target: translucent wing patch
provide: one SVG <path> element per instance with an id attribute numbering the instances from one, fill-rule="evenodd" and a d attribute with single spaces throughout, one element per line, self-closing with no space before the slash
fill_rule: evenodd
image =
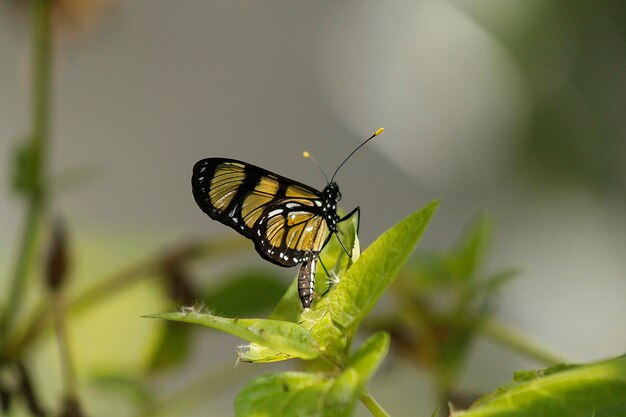
<path id="1" fill-rule="evenodd" d="M 258 224 L 258 233 L 260 250 L 284 265 L 289 266 L 294 266 L 299 263 L 310 260 L 316 257 L 323 247 L 330 233 L 327 225 L 322 215 L 309 211 L 293 211 L 282 208 L 290 204 L 295 204 L 291 198 L 274 206 L 260 220 Z M 300 206 L 300 210 L 308 210 L 309 206 Z"/>
<path id="2" fill-rule="evenodd" d="M 241 215 L 245 223 L 248 228 L 253 228 L 260 217 L 263 213 L 265 207 L 272 202 L 276 198 L 279 188 L 279 183 L 277 179 L 269 177 L 261 177 L 254 189 L 246 195 L 241 206 Z"/>
<path id="3" fill-rule="evenodd" d="M 230 204 L 245 179 L 245 170 L 243 165 L 235 163 L 223 163 L 217 167 L 209 184 L 208 194 L 212 207 L 219 212 L 223 212 Z"/>

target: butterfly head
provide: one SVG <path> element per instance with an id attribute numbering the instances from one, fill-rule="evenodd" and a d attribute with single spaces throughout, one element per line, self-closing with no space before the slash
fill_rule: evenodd
<path id="1" fill-rule="evenodd" d="M 331 182 L 327 184 L 322 193 L 326 202 L 336 202 L 341 200 L 341 194 L 339 190 L 339 188 L 336 182 Z"/>

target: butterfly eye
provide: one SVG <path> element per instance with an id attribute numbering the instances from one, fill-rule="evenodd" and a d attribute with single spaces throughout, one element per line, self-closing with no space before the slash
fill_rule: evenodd
<path id="1" fill-rule="evenodd" d="M 336 201 L 341 201 L 342 196 L 340 192 L 337 193 Z"/>

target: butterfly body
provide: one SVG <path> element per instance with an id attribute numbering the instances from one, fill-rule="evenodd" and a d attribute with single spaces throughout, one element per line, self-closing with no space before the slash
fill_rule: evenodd
<path id="1" fill-rule="evenodd" d="M 337 214 L 337 202 L 341 200 L 341 195 L 337 183 L 331 181 L 324 189 L 321 194 L 322 202 L 322 213 L 328 225 L 330 232 L 334 234 L 337 230 L 337 224 L 340 220 L 340 218 Z"/>

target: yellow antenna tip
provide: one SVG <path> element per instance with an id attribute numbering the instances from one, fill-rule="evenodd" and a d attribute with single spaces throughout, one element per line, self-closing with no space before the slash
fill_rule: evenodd
<path id="1" fill-rule="evenodd" d="M 384 127 L 383 129 L 382 127 L 378 129 L 374 134 L 374 136 L 378 136 L 380 134 L 384 131 Z"/>
<path id="2" fill-rule="evenodd" d="M 308 151 L 304 151 L 303 153 L 303 157 L 305 158 L 309 158 L 311 156 L 309 152 Z"/>

